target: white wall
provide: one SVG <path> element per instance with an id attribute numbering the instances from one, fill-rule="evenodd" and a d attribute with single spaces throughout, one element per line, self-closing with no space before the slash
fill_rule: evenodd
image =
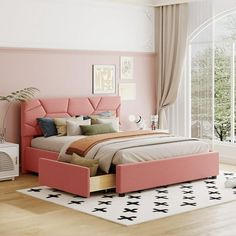
<path id="1" fill-rule="evenodd" d="M 154 8 L 152 7 L 113 2 L 114 1 L 80 0 L 0 0 L 0 47 L 44 48 L 70 49 L 89 50 L 131 51 L 142 52 L 154 52 Z"/>

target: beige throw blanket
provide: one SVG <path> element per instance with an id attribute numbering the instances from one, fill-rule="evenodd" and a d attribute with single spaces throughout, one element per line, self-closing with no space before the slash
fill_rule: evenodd
<path id="1" fill-rule="evenodd" d="M 75 153 L 83 157 L 88 153 L 91 148 L 100 143 L 106 141 L 113 139 L 131 138 L 133 137 L 134 138 L 138 136 L 152 135 L 161 134 L 169 134 L 166 132 L 161 131 L 143 130 L 139 130 L 137 131 L 130 131 L 114 133 L 102 134 L 90 136 L 76 141 L 72 142 L 66 152 L 66 154 L 71 154 Z"/>

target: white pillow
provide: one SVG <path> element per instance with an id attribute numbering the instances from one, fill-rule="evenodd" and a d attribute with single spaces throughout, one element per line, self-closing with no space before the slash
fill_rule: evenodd
<path id="1" fill-rule="evenodd" d="M 117 118 L 103 118 L 105 119 L 101 118 L 97 118 L 96 121 L 97 124 L 102 124 L 111 123 L 113 128 L 114 128 L 115 131 L 119 132 L 119 117 L 115 117 Z"/>
<path id="2" fill-rule="evenodd" d="M 88 120 L 68 120 L 66 121 L 67 127 L 67 136 L 72 136 L 81 135 L 82 133 L 80 127 L 80 125 L 91 125 L 91 119 L 86 119 Z"/>

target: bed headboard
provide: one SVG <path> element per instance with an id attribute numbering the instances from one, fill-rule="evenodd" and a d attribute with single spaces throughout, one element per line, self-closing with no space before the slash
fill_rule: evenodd
<path id="1" fill-rule="evenodd" d="M 36 119 L 40 117 L 65 117 L 79 115 L 85 115 L 96 114 L 100 112 L 107 111 L 113 111 L 118 118 L 120 114 L 120 96 L 115 96 L 97 97 L 92 97 L 67 98 L 47 99 L 37 99 L 22 103 L 21 108 L 21 166 L 23 173 L 27 171 L 31 171 L 38 172 L 38 162 L 39 158 L 45 157 L 46 154 L 36 150 L 33 152 L 31 147 L 31 141 L 34 136 L 38 136 L 42 134 L 40 130 Z M 58 153 L 48 153 L 48 157 L 55 159 L 55 157 L 57 158 Z"/>
<path id="2" fill-rule="evenodd" d="M 25 137 L 31 137 L 41 135 L 41 131 L 40 130 L 36 119 L 40 117 L 63 117 L 79 115 L 87 115 L 96 114 L 103 111 L 111 111 L 115 112 L 117 117 L 119 117 L 120 111 L 120 96 L 105 96 L 103 97 L 87 97 L 71 98 L 41 99 L 37 99 L 22 103 L 21 110 L 21 135 L 22 139 Z"/>

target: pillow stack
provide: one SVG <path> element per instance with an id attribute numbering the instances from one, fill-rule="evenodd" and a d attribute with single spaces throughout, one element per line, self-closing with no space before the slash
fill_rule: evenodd
<path id="1" fill-rule="evenodd" d="M 112 112 L 102 112 L 94 115 L 84 116 L 73 117 L 53 118 L 46 117 L 42 118 L 37 118 L 38 123 L 41 130 L 44 136 L 44 137 L 48 137 L 56 135 L 59 136 L 63 136 L 90 135 L 107 133 L 118 132 L 119 130 L 119 118 L 115 116 Z"/>
<path id="2" fill-rule="evenodd" d="M 103 112 L 99 113 L 95 115 L 91 115 L 89 116 L 91 120 L 91 124 L 106 124 L 110 123 L 115 131 L 118 132 L 119 130 L 119 118 L 115 116 L 115 114 L 111 112 Z"/>

